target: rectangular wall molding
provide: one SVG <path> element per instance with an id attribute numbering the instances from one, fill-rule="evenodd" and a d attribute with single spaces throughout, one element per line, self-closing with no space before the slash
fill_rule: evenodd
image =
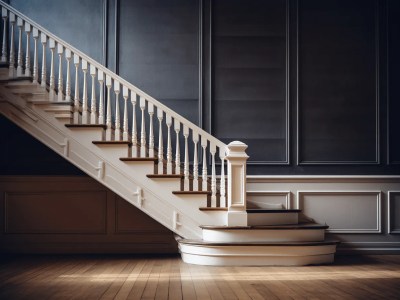
<path id="1" fill-rule="evenodd" d="M 400 190 L 396 191 L 390 191 L 389 190 L 387 199 L 388 203 L 387 206 L 388 232 L 391 234 L 400 234 Z"/>
<path id="2" fill-rule="evenodd" d="M 306 216 L 312 218 L 317 222 L 322 223 L 327 223 L 330 227 L 327 231 L 331 233 L 344 233 L 348 234 L 357 233 L 369 234 L 382 232 L 381 221 L 381 191 L 341 191 L 297 191 L 296 208 L 301 209 Z"/>

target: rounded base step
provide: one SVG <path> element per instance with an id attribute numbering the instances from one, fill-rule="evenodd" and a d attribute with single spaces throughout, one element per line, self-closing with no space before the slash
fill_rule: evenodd
<path id="1" fill-rule="evenodd" d="M 183 261 L 192 264 L 204 265 L 225 266 L 296 266 L 316 264 L 326 264 L 333 263 L 336 250 L 336 242 L 332 242 L 285 244 L 242 244 L 216 244 L 200 242 L 197 244 L 193 241 L 178 240 L 179 247 Z"/>

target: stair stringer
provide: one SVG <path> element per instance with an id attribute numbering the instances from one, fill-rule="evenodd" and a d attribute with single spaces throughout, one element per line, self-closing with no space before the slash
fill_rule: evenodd
<path id="1" fill-rule="evenodd" d="M 199 225 L 205 224 L 224 225 L 226 212 L 219 212 L 205 213 L 198 210 L 199 205 L 195 203 L 189 203 L 197 200 L 188 200 L 177 197 L 168 191 L 160 190 L 160 185 L 142 174 L 134 174 L 132 166 L 119 161 L 119 157 L 111 158 L 104 155 L 101 150 L 90 141 L 82 141 L 78 135 L 65 127 L 63 123 L 57 120 L 52 113 L 46 112 L 36 105 L 27 106 L 26 101 L 20 97 L 1 87 L 0 96 L 3 100 L 0 104 L 0 112 L 17 125 L 62 156 L 90 176 L 165 226 L 179 235 L 186 238 L 201 238 L 202 233 Z M 144 203 L 138 198 L 143 195 L 145 199 Z M 141 192 L 137 193 L 140 187 Z"/>

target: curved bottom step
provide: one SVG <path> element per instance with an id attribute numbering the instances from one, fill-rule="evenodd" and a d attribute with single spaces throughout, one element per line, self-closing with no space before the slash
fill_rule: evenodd
<path id="1" fill-rule="evenodd" d="M 181 255 L 184 262 L 192 264 L 222 266 L 296 266 L 333 263 L 337 242 L 333 241 L 327 241 L 316 243 L 256 243 L 238 244 L 206 243 L 187 240 L 178 240 Z"/>

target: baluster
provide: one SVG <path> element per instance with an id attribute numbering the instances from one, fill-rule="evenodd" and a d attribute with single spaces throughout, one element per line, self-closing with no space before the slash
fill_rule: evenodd
<path id="1" fill-rule="evenodd" d="M 77 124 L 79 123 L 80 102 L 79 92 L 79 69 L 80 57 L 76 54 L 74 54 L 75 75 L 75 86 L 74 105 L 74 123 Z"/>
<path id="2" fill-rule="evenodd" d="M 9 78 L 14 78 L 15 76 L 15 53 L 14 38 L 14 34 L 15 20 L 16 22 L 15 16 L 14 14 L 10 12 L 10 25 L 11 23 L 10 33 L 11 37 L 10 38 L 10 52 L 9 71 Z"/>
<path id="3" fill-rule="evenodd" d="M 99 112 L 98 123 L 100 124 L 104 124 L 104 83 L 104 75 L 103 71 L 99 70 L 98 71 L 99 90 Z"/>
<path id="4" fill-rule="evenodd" d="M 106 125 L 107 126 L 106 133 L 106 140 L 111 140 L 112 138 L 112 121 L 111 102 L 111 94 L 112 80 L 110 76 L 106 75 L 106 79 L 107 95 L 107 102 Z"/>
<path id="5" fill-rule="evenodd" d="M 67 49 L 66 48 L 65 57 L 66 55 L 67 67 L 66 81 L 65 94 L 66 96 L 64 100 L 70 102 L 71 100 L 71 87 L 70 76 L 71 78 L 70 71 L 70 63 L 72 56 L 71 50 Z"/>
<path id="6" fill-rule="evenodd" d="M 87 78 L 88 64 L 86 60 L 82 59 L 83 82 L 82 104 L 82 124 L 88 124 L 89 120 L 88 104 L 87 87 Z"/>
<path id="7" fill-rule="evenodd" d="M 34 49 L 34 55 L 33 74 L 33 83 L 38 83 L 38 44 L 39 32 L 37 28 L 33 28 Z"/>
<path id="8" fill-rule="evenodd" d="M 62 56 L 64 51 L 64 47 L 60 44 L 58 44 L 57 50 L 59 57 L 59 65 L 58 84 L 58 101 L 60 102 L 64 100 L 63 93 L 63 81 Z"/>
<path id="9" fill-rule="evenodd" d="M 31 25 L 25 22 L 25 30 L 27 39 L 26 40 L 26 51 L 25 70 L 25 76 L 29 77 L 31 76 L 30 63 L 30 39 Z"/>
<path id="10" fill-rule="evenodd" d="M 206 152 L 207 144 L 207 139 L 203 136 L 201 136 L 201 144 L 203 151 L 203 156 L 202 175 L 202 191 L 206 191 L 208 190 L 207 183 L 208 176 L 207 175 L 207 156 Z"/>
<path id="11" fill-rule="evenodd" d="M 211 198 L 211 207 L 216 207 L 216 190 L 217 192 L 216 183 L 216 171 L 215 162 L 216 146 L 210 142 L 211 163 L 212 164 L 211 185 L 211 193 L 212 191 Z"/>
<path id="12" fill-rule="evenodd" d="M 131 95 L 132 111 L 132 155 L 133 157 L 137 157 L 138 155 L 138 148 L 137 129 L 136 110 L 136 100 L 137 98 L 136 93 L 135 93 L 131 91 Z"/>
<path id="13" fill-rule="evenodd" d="M 149 157 L 154 157 L 154 137 L 153 120 L 154 110 L 154 106 L 152 103 L 148 102 L 148 111 L 150 119 L 149 122 Z"/>
<path id="14" fill-rule="evenodd" d="M 7 62 L 7 24 L 8 12 L 6 8 L 2 7 L 3 28 L 3 36 L 2 49 L 1 62 Z"/>
<path id="15" fill-rule="evenodd" d="M 162 129 L 163 113 L 162 109 L 158 108 L 157 109 L 157 115 L 159 122 L 159 132 L 158 151 L 158 174 L 163 174 L 164 172 L 164 165 L 163 144 L 163 134 Z"/>
<path id="16" fill-rule="evenodd" d="M 176 119 L 174 119 L 174 127 L 176 134 L 176 144 L 175 163 L 175 174 L 181 174 L 180 157 L 180 149 L 179 138 L 180 126 L 180 122 Z"/>
<path id="17" fill-rule="evenodd" d="M 115 139 L 116 141 L 120 141 L 122 136 L 121 132 L 120 117 L 119 99 L 120 89 L 120 84 L 118 81 L 114 80 L 114 84 L 115 102 L 115 132 Z"/>
<path id="18" fill-rule="evenodd" d="M 124 141 L 128 141 L 129 136 L 128 131 L 128 107 L 129 89 L 125 86 L 123 86 L 123 91 L 124 107 L 123 126 L 123 139 Z"/>
<path id="19" fill-rule="evenodd" d="M 41 33 L 42 52 L 42 65 L 41 82 L 41 86 L 42 88 L 46 88 L 47 73 L 46 58 L 46 52 L 47 36 L 43 33 Z"/>
<path id="20" fill-rule="evenodd" d="M 22 34 L 23 20 L 19 17 L 17 17 L 17 24 L 19 32 L 18 41 L 18 47 L 17 66 L 17 77 L 19 77 L 23 76 L 23 58 L 22 39 Z"/>
<path id="21" fill-rule="evenodd" d="M 95 86 L 96 70 L 95 66 L 91 65 L 90 66 L 90 74 L 92 78 L 92 83 L 91 81 L 92 86 L 91 91 L 91 109 L 90 116 L 91 120 L 90 123 L 92 124 L 96 124 L 98 119 L 96 103 L 96 91 Z"/>
<path id="22" fill-rule="evenodd" d="M 220 187 L 220 207 L 226 207 L 226 196 L 225 177 L 225 149 L 221 148 L 219 150 L 219 154 L 221 161 L 221 168 Z"/>
<path id="23" fill-rule="evenodd" d="M 192 131 L 192 137 L 194 145 L 194 149 L 193 166 L 193 191 L 199 191 L 199 186 L 198 167 L 198 150 L 199 134 L 194 131 Z"/>
<path id="24" fill-rule="evenodd" d="M 55 46 L 55 42 L 54 40 L 50 38 L 49 41 L 49 47 L 51 52 L 51 56 L 50 79 L 50 88 L 49 93 L 50 101 L 52 101 L 54 100 L 55 90 L 55 83 L 54 64 L 54 56 Z"/>
<path id="25" fill-rule="evenodd" d="M 185 146 L 184 153 L 184 190 L 188 190 L 187 191 L 190 189 L 189 172 L 189 152 L 188 145 L 189 129 L 187 125 L 183 125 L 184 145 Z"/>
<path id="26" fill-rule="evenodd" d="M 172 151 L 171 132 L 172 118 L 170 115 L 166 114 L 167 133 L 167 174 L 172 174 Z"/>
<path id="27" fill-rule="evenodd" d="M 145 119 L 145 115 L 144 113 L 146 104 L 145 102 L 145 98 L 141 96 L 140 95 L 140 100 L 141 118 L 141 140 L 140 157 L 146 157 L 146 138 Z"/>

